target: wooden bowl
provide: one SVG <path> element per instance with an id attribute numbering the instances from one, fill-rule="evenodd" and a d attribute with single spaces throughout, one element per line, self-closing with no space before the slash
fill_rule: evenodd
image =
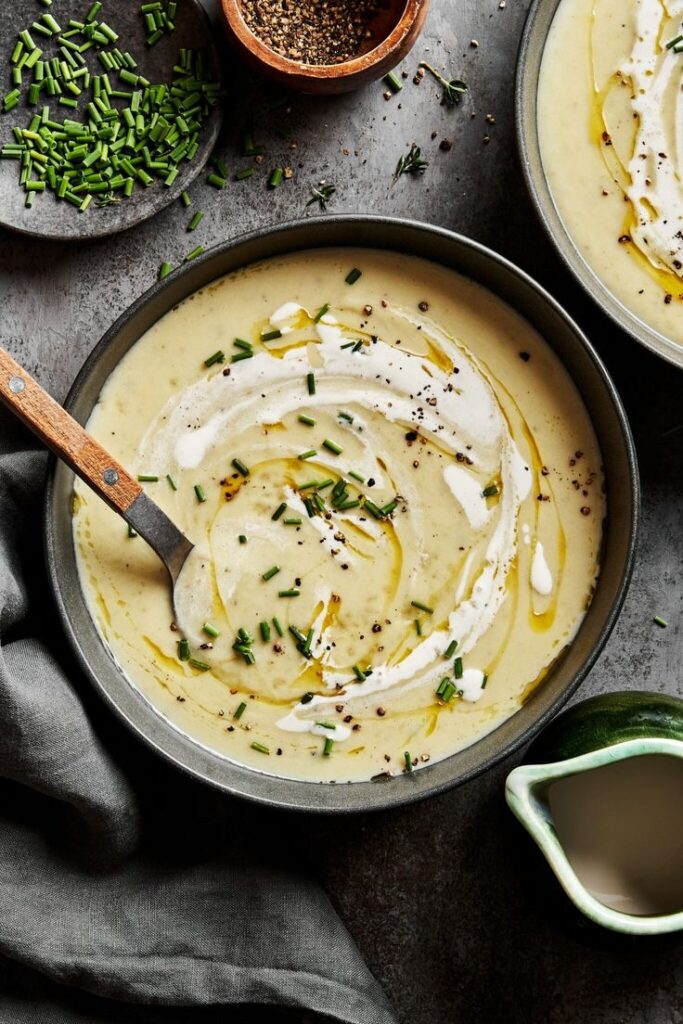
<path id="1" fill-rule="evenodd" d="M 386 9 L 380 12 L 370 25 L 371 35 L 364 50 L 351 60 L 331 65 L 311 65 L 281 56 L 259 39 L 246 24 L 242 12 L 242 0 L 220 0 L 228 36 L 246 63 L 290 89 L 313 94 L 327 94 L 349 92 L 368 82 L 379 79 L 398 64 L 411 49 L 424 23 L 430 0 L 387 0 Z"/>

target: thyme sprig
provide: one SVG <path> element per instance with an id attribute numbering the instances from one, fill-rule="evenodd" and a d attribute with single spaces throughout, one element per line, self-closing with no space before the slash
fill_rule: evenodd
<path id="1" fill-rule="evenodd" d="M 396 181 L 404 174 L 411 174 L 415 175 L 424 172 L 429 162 L 421 156 L 421 149 L 414 143 L 412 143 L 409 152 L 401 156 L 397 164 L 394 176 L 394 181 Z"/>
<path id="2" fill-rule="evenodd" d="M 306 206 L 310 206 L 317 202 L 321 210 L 325 211 L 330 200 L 336 191 L 336 187 L 322 180 L 317 187 L 311 188 L 311 192 L 312 198 L 307 202 Z"/>
<path id="3" fill-rule="evenodd" d="M 442 101 L 447 106 L 451 107 L 460 103 L 462 95 L 469 90 L 465 82 L 459 79 L 454 79 L 448 80 L 442 74 L 426 61 L 421 61 L 419 65 L 430 73 L 442 87 L 443 92 Z"/>

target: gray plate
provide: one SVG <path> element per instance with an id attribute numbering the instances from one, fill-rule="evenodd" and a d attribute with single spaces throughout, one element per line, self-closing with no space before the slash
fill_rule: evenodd
<path id="1" fill-rule="evenodd" d="M 338 812 L 377 809 L 407 803 L 447 789 L 491 767 L 538 731 L 577 687 L 591 667 L 614 625 L 631 573 L 639 505 L 639 486 L 633 443 L 622 405 L 598 356 L 577 327 L 551 297 L 519 269 L 483 246 L 450 232 L 420 224 L 389 219 L 351 216 L 300 222 L 250 234 L 210 250 L 204 257 L 177 271 L 145 294 L 113 325 L 86 362 L 68 396 L 66 406 L 80 423 L 86 422 L 111 371 L 140 336 L 177 303 L 215 279 L 253 261 L 293 251 L 326 246 L 363 246 L 389 249 L 431 259 L 464 274 L 492 290 L 527 318 L 551 345 L 575 381 L 592 418 L 605 459 L 608 510 L 601 573 L 593 601 L 576 638 L 523 708 L 485 738 L 443 761 L 399 777 L 370 782 L 332 785 L 283 780 L 240 766 L 202 748 L 163 719 L 126 679 L 103 644 L 89 615 L 79 585 L 71 525 L 72 473 L 61 463 L 56 465 L 47 490 L 45 529 L 49 573 L 64 626 L 85 672 L 112 708 L 154 749 L 188 772 L 228 792 L 267 804 L 307 810 Z"/>
<path id="2" fill-rule="evenodd" d="M 99 237 L 122 231 L 149 218 L 176 200 L 202 170 L 216 142 L 222 121 L 222 108 L 220 102 L 212 111 L 204 126 L 201 146 L 194 160 L 184 165 L 171 188 L 156 180 L 149 188 L 136 187 L 130 199 L 98 209 L 94 201 L 84 214 L 67 202 L 57 201 L 51 192 L 37 195 L 32 209 L 25 208 L 25 193 L 18 183 L 19 163 L 14 160 L 0 160 L 0 225 L 25 234 L 51 239 L 70 240 Z M 220 63 L 210 22 L 199 0 L 179 0 L 175 32 L 166 35 L 152 48 L 147 47 L 139 2 L 129 2 L 103 6 L 101 15 L 121 37 L 122 49 L 129 49 L 138 62 L 140 72 L 153 83 L 168 82 L 180 48 L 205 49 L 215 81 L 220 81 Z M 45 10 L 52 14 L 63 28 L 71 16 L 82 20 L 90 5 L 90 0 L 67 0 L 46 9 L 34 0 L 6 0 L 0 4 L 0 48 L 5 68 L 9 68 L 9 57 L 19 31 L 30 26 Z M 74 112 L 41 95 L 39 107 L 26 107 L 23 102 L 8 114 L 0 114 L 0 145 L 12 140 L 12 127 L 28 125 L 31 114 L 49 102 L 52 117 L 60 121 Z M 49 55 L 55 55 L 49 40 L 34 34 L 34 41 Z M 100 64 L 88 54 L 91 71 Z M 12 87 L 3 80 L 1 96 Z"/>
<path id="3" fill-rule="evenodd" d="M 521 41 L 517 64 L 515 96 L 517 141 L 523 170 L 530 194 L 545 229 L 562 260 L 586 291 L 613 320 L 636 341 L 676 366 L 683 367 L 683 348 L 648 326 L 620 302 L 608 289 L 585 260 L 566 229 L 554 202 L 542 163 L 538 136 L 537 113 L 537 93 L 540 70 L 546 39 L 556 12 L 561 0 L 536 0 L 531 7 Z"/>

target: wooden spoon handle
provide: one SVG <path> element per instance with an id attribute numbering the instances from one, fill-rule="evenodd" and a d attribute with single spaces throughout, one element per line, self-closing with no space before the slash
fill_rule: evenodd
<path id="1" fill-rule="evenodd" d="M 0 347 L 0 400 L 53 452 L 65 462 L 118 513 L 125 514 L 142 491 L 140 484 L 117 462 L 4 350 Z"/>

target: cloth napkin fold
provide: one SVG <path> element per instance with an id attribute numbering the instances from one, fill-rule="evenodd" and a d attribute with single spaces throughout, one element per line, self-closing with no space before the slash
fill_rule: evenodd
<path id="1" fill-rule="evenodd" d="M 62 1024 L 113 1022 L 147 1024 L 204 1021 L 330 1020 L 352 1024 L 395 1024 L 396 1016 L 320 886 L 283 865 L 283 848 L 290 848 L 291 821 L 286 815 L 247 808 L 186 778 L 142 747 L 100 703 L 80 674 L 60 634 L 42 561 L 41 502 L 45 484 L 46 456 L 32 447 L 29 437 L 0 409 L 0 1022 Z"/>

